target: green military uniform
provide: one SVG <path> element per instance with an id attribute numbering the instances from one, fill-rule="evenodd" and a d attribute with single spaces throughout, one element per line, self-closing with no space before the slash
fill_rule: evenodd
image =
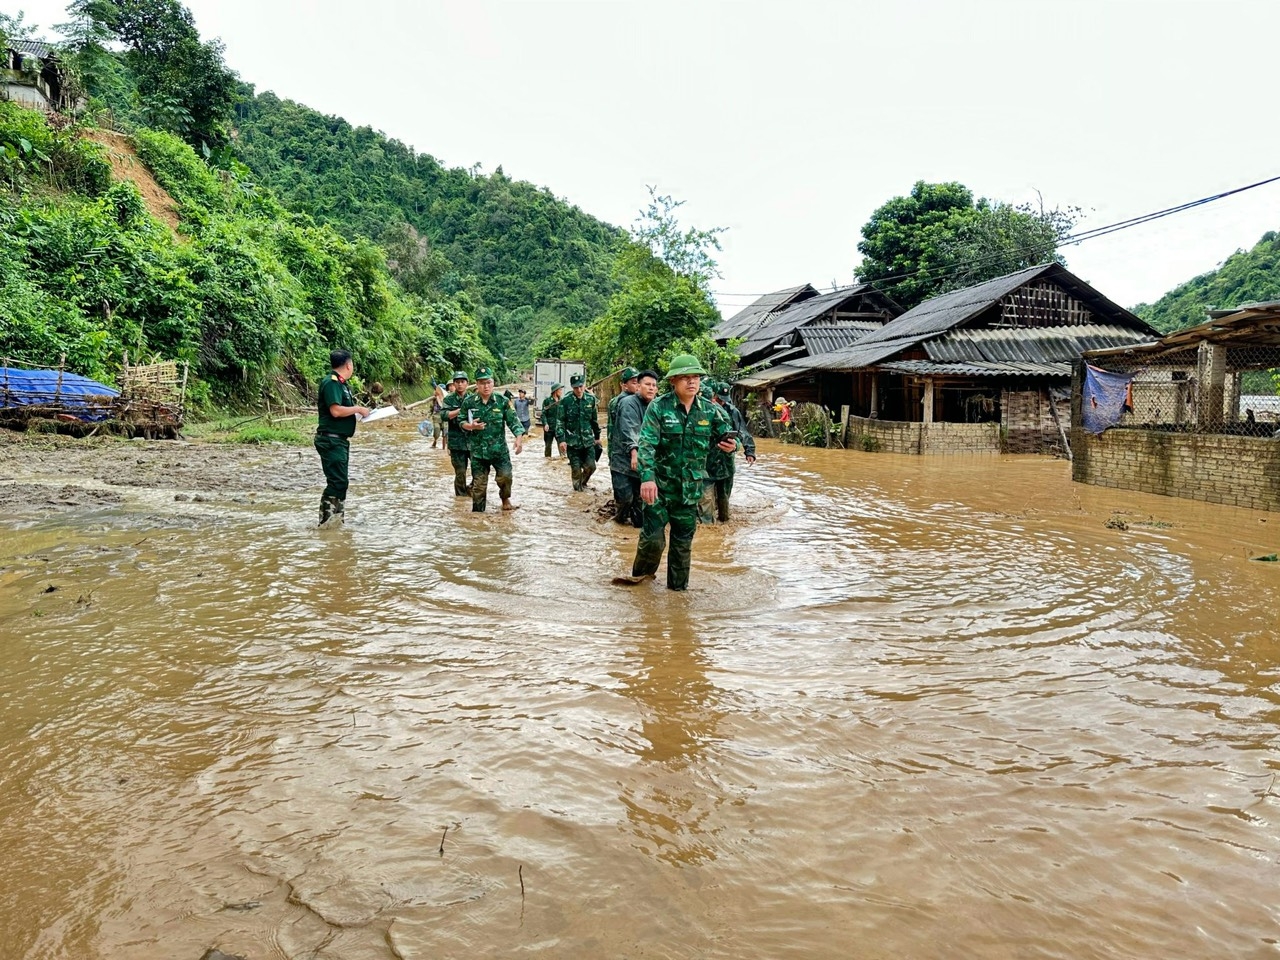
<path id="1" fill-rule="evenodd" d="M 692 544 L 697 526 L 697 506 L 703 494 L 708 449 L 732 429 L 730 420 L 723 410 L 701 396 L 695 395 L 687 412 L 674 391 L 655 399 L 645 412 L 638 445 L 638 461 L 641 483 L 655 482 L 659 498 L 654 504 L 644 506 L 642 527 L 632 571 L 634 577 L 656 574 L 666 543 L 666 525 L 671 525 L 671 551 L 668 559 L 667 582 L 668 589 L 683 590 L 687 588 L 691 564 Z M 673 359 L 669 378 L 685 373 L 704 373 L 700 365 L 691 355 Z"/>
<path id="2" fill-rule="evenodd" d="M 573 486 L 574 491 L 586 490 L 586 485 L 596 468 L 596 444 L 599 434 L 598 410 L 596 397 L 585 391 L 580 398 L 573 393 L 568 394 L 560 401 L 557 417 L 557 440 L 566 445 L 566 455 L 570 462 Z M 576 375 L 570 381 L 575 386 L 580 385 L 583 378 Z"/>
<path id="3" fill-rule="evenodd" d="M 733 487 L 736 465 L 736 453 L 727 453 L 712 445 L 708 454 L 706 468 L 708 477 L 699 507 L 699 523 L 726 522 L 730 517 L 730 499 Z M 731 395 L 726 383 L 716 392 L 721 402 L 719 407 L 729 415 L 734 430 L 738 432 L 744 456 L 755 458 L 756 453 L 754 439 L 750 433 L 745 417 L 731 401 Z"/>
<path id="4" fill-rule="evenodd" d="M 345 508 L 345 500 L 349 485 L 349 440 L 354 434 L 357 422 L 356 415 L 334 418 L 329 411 L 332 405 L 354 406 L 355 402 L 348 384 L 336 373 L 331 372 L 318 383 L 318 424 L 314 445 L 319 455 L 326 482 L 320 507 L 320 524 L 324 523 L 332 516 L 343 516 Z"/>
<path id="5" fill-rule="evenodd" d="M 557 415 L 560 401 L 554 395 L 556 390 L 562 389 L 562 384 L 557 382 L 552 384 L 551 394 L 542 402 L 542 427 L 544 442 L 544 454 L 546 458 L 551 458 L 553 445 L 556 437 L 556 429 Z"/>
<path id="6" fill-rule="evenodd" d="M 460 396 L 455 392 L 449 392 L 443 403 L 442 422 L 448 425 L 447 436 L 447 444 L 455 474 L 454 484 L 455 496 L 467 496 L 470 491 L 470 485 L 467 479 L 467 469 L 470 456 L 470 438 L 467 431 L 462 430 L 456 417 L 449 417 L 450 412 L 461 409 L 467 395 Z M 465 379 L 465 374 L 456 373 L 454 380 Z"/>
<path id="7" fill-rule="evenodd" d="M 500 497 L 504 503 L 510 500 L 513 477 L 512 464 L 505 437 L 505 429 L 510 428 L 513 436 L 522 436 L 525 432 L 510 403 L 504 398 L 495 394 L 486 402 L 477 394 L 469 394 L 463 403 L 458 421 L 484 422 L 484 430 L 469 431 L 472 478 L 471 492 L 473 512 L 485 512 L 487 505 L 487 490 L 490 467 L 494 470 Z M 486 379 L 487 370 L 483 368 L 477 372 L 477 380 Z"/>

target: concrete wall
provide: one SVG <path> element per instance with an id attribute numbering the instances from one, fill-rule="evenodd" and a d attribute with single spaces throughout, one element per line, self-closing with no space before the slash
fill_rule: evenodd
<path id="1" fill-rule="evenodd" d="M 1280 512 L 1280 439 L 1243 437 L 1214 434 L 1185 434 L 1133 429 L 1111 429 L 1097 436 L 1078 429 L 1072 431 L 1073 479 L 1078 482 Z"/>
<path id="2" fill-rule="evenodd" d="M 907 454 L 997 454 L 1001 452 L 1001 438 L 998 424 L 917 423 L 850 417 L 844 443 L 848 449 Z"/>

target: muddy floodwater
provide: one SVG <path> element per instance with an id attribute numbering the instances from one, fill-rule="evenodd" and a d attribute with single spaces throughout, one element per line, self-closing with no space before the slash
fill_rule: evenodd
<path id="1" fill-rule="evenodd" d="M 517 513 L 476 515 L 451 495 L 448 457 L 399 422 L 364 429 L 353 447 L 349 523 L 335 531 L 314 529 L 321 477 L 314 452 L 118 442 L 87 449 L 6 447 L 0 474 L 0 954 L 7 960 L 198 960 L 210 947 L 251 960 L 368 960 L 536 956 L 576 958 L 1236 958 L 1280 955 L 1280 565 L 1250 559 L 1280 550 L 1280 516 L 1071 484 L 1066 463 L 1036 458 L 911 458 L 762 444 L 760 463 L 739 473 L 734 523 L 698 532 L 690 592 L 608 584 L 631 565 L 635 534 L 598 521 L 608 475 L 597 474 L 595 493 L 572 494 L 564 460 L 544 461 L 540 440 L 515 461 Z"/>

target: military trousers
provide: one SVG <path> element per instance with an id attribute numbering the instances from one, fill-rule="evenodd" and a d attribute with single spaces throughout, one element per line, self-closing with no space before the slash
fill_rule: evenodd
<path id="1" fill-rule="evenodd" d="M 632 576 L 648 576 L 656 573 L 666 546 L 666 527 L 671 527 L 671 542 L 667 565 L 667 588 L 673 590 L 687 590 L 691 564 L 693 539 L 697 528 L 697 505 L 673 503 L 661 499 L 643 508 L 643 521 L 632 571 Z"/>
<path id="2" fill-rule="evenodd" d="M 554 429 L 550 429 L 544 426 L 543 430 L 544 448 L 544 454 L 546 458 L 551 458 L 555 439 L 555 434 Z"/>
<path id="3" fill-rule="evenodd" d="M 314 440 L 314 445 L 319 455 L 326 482 L 323 498 L 340 501 L 345 501 L 349 485 L 349 440 L 345 437 L 317 433 Z"/>
<path id="4" fill-rule="evenodd" d="M 611 477 L 616 510 L 615 520 L 619 525 L 642 526 L 641 513 L 643 502 L 640 497 L 640 479 L 619 471 L 611 470 Z"/>
<path id="5" fill-rule="evenodd" d="M 473 512 L 484 512 L 487 507 L 487 495 L 489 472 L 493 469 L 500 497 L 504 502 L 510 499 L 513 479 L 513 469 L 509 452 L 504 448 L 500 457 L 489 459 L 473 457 L 471 462 L 472 474 L 471 495 Z"/>
<path id="6" fill-rule="evenodd" d="M 467 496 L 472 489 L 467 479 L 467 469 L 471 454 L 466 450 L 459 450 L 450 448 L 449 452 L 455 475 L 454 480 L 455 496 Z"/>
<path id="7" fill-rule="evenodd" d="M 730 518 L 730 500 L 735 476 L 731 475 L 729 477 L 717 479 L 708 479 L 705 483 L 703 496 L 699 503 L 699 522 L 706 524 L 727 522 Z"/>
<path id="8" fill-rule="evenodd" d="M 585 490 L 586 485 L 596 468 L 596 453 L 594 445 L 589 447 L 578 447 L 568 446 L 566 455 L 570 462 L 573 487 L 575 491 Z"/>

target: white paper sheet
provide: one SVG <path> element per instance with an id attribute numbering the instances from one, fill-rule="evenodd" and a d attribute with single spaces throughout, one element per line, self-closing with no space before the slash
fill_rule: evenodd
<path id="1" fill-rule="evenodd" d="M 397 415 L 399 411 L 393 406 L 386 406 L 375 409 L 366 417 L 360 418 L 360 422 L 364 423 L 368 423 Z"/>

